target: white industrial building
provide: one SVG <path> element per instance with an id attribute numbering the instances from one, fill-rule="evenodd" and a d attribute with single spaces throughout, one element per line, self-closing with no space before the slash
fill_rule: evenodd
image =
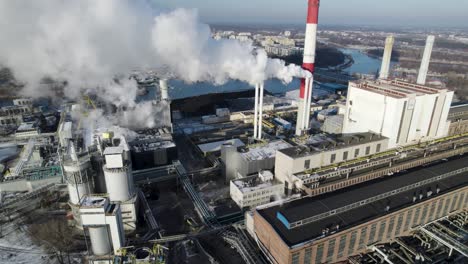
<path id="1" fill-rule="evenodd" d="M 91 167 L 90 157 L 85 153 L 77 153 L 74 144 L 70 143 L 68 151 L 69 155 L 63 156 L 62 161 L 63 173 L 64 179 L 67 184 L 69 195 L 69 204 L 74 218 L 78 227 L 81 228 L 81 219 L 79 213 L 80 202 L 83 197 L 92 193 L 93 191 L 93 177 L 94 173 Z"/>
<path id="2" fill-rule="evenodd" d="M 314 140 L 305 145 L 281 149 L 277 151 L 275 165 L 275 178 L 281 182 L 284 182 L 287 188 L 291 189 L 299 183 L 295 180 L 294 174 L 339 163 L 371 155 L 388 150 L 389 139 L 380 135 L 372 133 L 360 133 L 360 134 L 316 136 Z"/>
<path id="3" fill-rule="evenodd" d="M 22 123 L 23 121 L 23 115 L 25 115 L 30 114 L 32 109 L 30 106 L 26 105 L 14 105 L 12 106 L 5 106 L 0 108 L 0 125 L 18 125 Z"/>
<path id="4" fill-rule="evenodd" d="M 225 176 L 228 181 L 235 179 L 247 177 L 249 175 L 265 170 L 272 170 L 275 165 L 275 157 L 278 150 L 292 147 L 291 143 L 281 140 L 274 140 L 267 143 L 260 143 L 256 145 L 250 145 L 246 147 L 242 147 L 238 148 L 230 144 L 221 146 L 221 159 L 224 166 L 224 172 Z"/>
<path id="5" fill-rule="evenodd" d="M 21 139 L 28 138 L 36 137 L 40 135 L 40 130 L 36 123 L 32 122 L 27 122 L 29 123 L 21 123 L 19 127 L 17 129 L 15 133 L 15 138 Z"/>
<path id="6" fill-rule="evenodd" d="M 397 146 L 416 143 L 442 137 L 448 134 L 448 125 L 447 118 L 454 92 L 446 89 L 437 89 L 421 85 L 413 84 L 398 80 L 381 80 L 377 81 L 372 81 L 350 82 L 349 86 L 343 125 L 343 133 L 352 133 L 371 132 L 379 134 L 389 138 L 389 148 L 393 148 Z"/>
<path id="7" fill-rule="evenodd" d="M 348 93 L 343 122 L 343 133 L 350 133 L 373 132 L 389 138 L 389 148 L 428 141 L 448 135 L 450 124 L 447 120 L 454 92 L 446 89 L 433 88 L 425 85 L 435 36 L 428 36 L 418 77 L 417 84 L 411 83 L 396 79 L 392 80 L 389 75 L 391 57 L 394 41 L 393 36 L 387 37 L 380 75 L 377 81 L 361 81 L 349 83 Z"/>
<path id="8" fill-rule="evenodd" d="M 90 196 L 85 196 L 81 199 L 80 206 L 80 211 L 81 221 L 85 230 L 88 231 L 89 239 L 91 243 L 91 247 L 93 256 L 87 260 L 91 263 L 108 263 L 113 260 L 113 255 L 121 255 L 120 249 L 125 245 L 125 235 L 122 218 L 122 210 L 119 204 L 111 203 L 108 198 L 109 197 L 92 195 Z"/>
<path id="9" fill-rule="evenodd" d="M 111 203 L 118 204 L 121 209 L 123 223 L 126 230 L 133 230 L 136 228 L 138 200 L 133 181 L 131 157 L 129 147 L 124 137 L 114 138 L 112 132 L 107 132 L 95 136 L 96 140 L 96 144 L 85 150 L 82 144 L 83 139 L 76 135 L 72 138 L 68 138 L 68 133 L 59 133 L 61 138 L 62 146 L 64 152 L 61 159 L 64 175 L 64 179 L 68 186 L 69 198 L 69 204 L 78 228 L 82 228 L 80 209 L 83 197 L 93 195 L 97 192 L 103 192 Z M 93 166 L 92 157 L 96 164 Z"/>
<path id="10" fill-rule="evenodd" d="M 275 200 L 279 200 L 284 194 L 284 184 L 274 179 L 274 176 L 271 171 L 261 171 L 256 175 L 236 180 L 230 181 L 230 195 L 233 201 L 242 208 L 254 207 L 269 203 Z"/>
<path id="11" fill-rule="evenodd" d="M 125 138 L 124 137 L 114 138 L 112 133 L 103 133 L 98 141 L 100 150 L 105 158 L 105 163 L 103 167 L 106 189 L 110 201 L 114 203 L 119 204 L 122 210 L 122 216 L 125 229 L 132 230 L 136 229 L 137 213 L 138 200 L 136 191 L 134 186 L 131 161 L 130 150 Z"/>

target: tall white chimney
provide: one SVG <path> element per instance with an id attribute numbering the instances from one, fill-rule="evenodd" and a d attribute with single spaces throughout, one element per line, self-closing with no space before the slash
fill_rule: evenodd
<path id="1" fill-rule="evenodd" d="M 383 56 L 382 62 L 379 79 L 385 80 L 389 78 L 389 73 L 391 61 L 391 57 L 394 43 L 394 37 L 391 35 L 386 38 L 385 44 L 385 48 Z"/>
<path id="2" fill-rule="evenodd" d="M 311 105 L 312 98 L 313 86 L 314 78 L 312 74 L 312 77 L 308 78 L 306 78 L 306 85 L 310 86 L 309 87 L 307 90 L 308 94 L 307 99 L 308 97 L 306 104 L 306 112 L 305 110 L 306 116 L 304 120 L 304 129 L 307 130 L 309 129 L 310 123 Z"/>
<path id="3" fill-rule="evenodd" d="M 262 139 L 262 133 L 263 123 L 262 125 L 263 117 L 263 105 L 264 87 L 264 83 L 260 83 L 255 85 L 255 97 L 254 118 L 254 133 L 253 138 L 256 139 Z"/>
<path id="4" fill-rule="evenodd" d="M 259 92 L 260 86 L 261 85 L 257 84 L 255 86 L 255 96 L 254 113 L 254 133 L 253 137 L 256 138 L 258 137 L 258 114 L 259 96 Z"/>
<path id="5" fill-rule="evenodd" d="M 429 67 L 432 51 L 435 39 L 435 36 L 431 35 L 430 34 L 427 38 L 426 44 L 421 64 L 417 81 L 417 84 L 424 85 L 425 85 Z"/>
<path id="6" fill-rule="evenodd" d="M 160 79 L 159 83 L 161 95 L 161 100 L 169 100 L 168 89 L 167 80 L 165 79 Z"/>
<path id="7" fill-rule="evenodd" d="M 262 139 L 263 123 L 263 106 L 264 88 L 264 83 L 261 83 L 260 86 L 260 94 L 259 109 L 259 113 L 258 130 L 258 139 Z"/>

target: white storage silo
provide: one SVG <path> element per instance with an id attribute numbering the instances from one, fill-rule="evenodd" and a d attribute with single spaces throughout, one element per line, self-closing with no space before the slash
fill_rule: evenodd
<path id="1" fill-rule="evenodd" d="M 111 253 L 110 237 L 109 236 L 107 226 L 96 226 L 98 227 L 93 226 L 88 228 L 93 254 L 98 256 L 107 255 Z"/>
<path id="2" fill-rule="evenodd" d="M 124 202 L 129 200 L 134 196 L 133 180 L 130 166 L 125 166 L 121 168 L 115 168 L 111 169 L 107 168 L 107 164 L 103 166 L 107 192 L 111 201 Z"/>
<path id="3" fill-rule="evenodd" d="M 81 198 L 86 195 L 91 193 L 92 191 L 90 179 L 91 179 L 91 165 L 89 161 L 78 161 L 68 160 L 64 162 L 63 168 L 65 179 L 68 185 L 68 189 L 70 198 L 70 202 L 73 204 L 79 204 Z"/>

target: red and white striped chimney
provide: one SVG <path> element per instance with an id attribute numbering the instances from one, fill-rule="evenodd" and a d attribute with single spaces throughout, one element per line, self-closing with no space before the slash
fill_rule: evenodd
<path id="1" fill-rule="evenodd" d="M 308 0 L 308 10 L 304 49 L 303 68 L 313 74 L 315 69 L 316 41 L 319 10 L 320 0 Z M 313 81 L 311 80 L 301 79 L 301 84 L 300 89 L 298 115 L 296 127 L 296 135 L 302 135 L 304 131 L 309 129 L 310 117 L 310 108 L 312 96 L 312 91 Z M 306 86 L 310 83 L 309 87 Z"/>

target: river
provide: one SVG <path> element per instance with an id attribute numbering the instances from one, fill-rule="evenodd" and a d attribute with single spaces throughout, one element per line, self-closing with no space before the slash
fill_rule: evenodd
<path id="1" fill-rule="evenodd" d="M 344 53 L 352 56 L 354 60 L 354 64 L 348 68 L 347 67 L 344 71 L 351 74 L 355 73 L 368 74 L 373 74 L 379 71 L 381 67 L 382 60 L 378 58 L 372 57 L 356 49 L 339 49 Z"/>

